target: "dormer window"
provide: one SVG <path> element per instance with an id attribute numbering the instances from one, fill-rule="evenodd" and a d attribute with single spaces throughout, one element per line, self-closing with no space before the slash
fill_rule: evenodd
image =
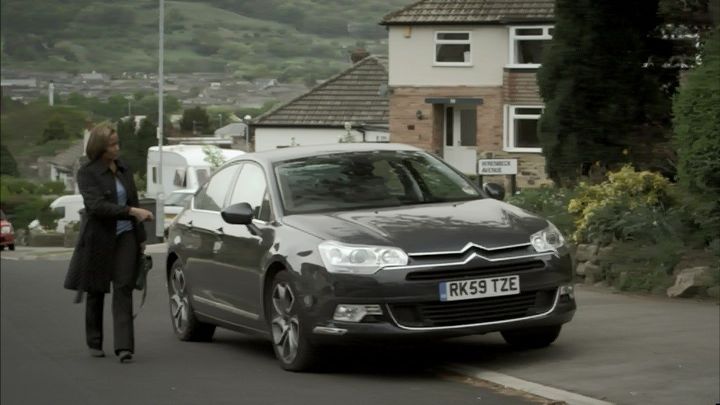
<path id="1" fill-rule="evenodd" d="M 463 32 L 452 31 L 448 32 L 435 32 L 435 65 L 450 66 L 469 66 L 472 64 L 471 53 L 471 45 L 470 32 Z"/>
<path id="2" fill-rule="evenodd" d="M 509 67 L 537 68 L 540 67 L 543 49 L 549 42 L 552 38 L 553 30 L 553 26 L 519 26 L 510 28 L 510 54 Z"/>

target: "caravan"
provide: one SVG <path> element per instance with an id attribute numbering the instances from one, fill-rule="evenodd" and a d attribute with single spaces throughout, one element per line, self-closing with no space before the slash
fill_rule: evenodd
<path id="1" fill-rule="evenodd" d="M 245 153 L 241 151 L 229 149 L 221 149 L 216 146 L 190 145 L 171 145 L 163 146 L 162 179 L 163 192 L 166 198 L 172 192 L 176 190 L 189 189 L 196 190 L 210 177 L 212 169 L 211 165 L 208 161 L 204 148 L 214 148 L 220 151 L 225 161 L 226 161 Z M 147 190 L 146 197 L 155 199 L 160 191 L 159 175 L 160 154 L 156 145 L 148 149 L 147 170 Z"/>

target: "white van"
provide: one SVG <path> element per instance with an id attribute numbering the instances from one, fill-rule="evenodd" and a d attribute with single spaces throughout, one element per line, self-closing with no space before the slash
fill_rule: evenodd
<path id="1" fill-rule="evenodd" d="M 84 203 L 82 195 L 78 194 L 74 195 L 68 195 L 60 196 L 51 203 L 49 207 L 55 212 L 61 216 L 58 220 L 56 230 L 57 232 L 64 233 L 66 226 L 72 222 L 80 222 L 80 216 L 79 211 L 84 208 Z"/>
<path id="2" fill-rule="evenodd" d="M 241 150 L 221 149 L 216 146 L 194 145 L 169 145 L 163 147 L 163 166 L 162 170 L 163 182 L 163 191 L 166 199 L 174 190 L 190 189 L 196 190 L 210 177 L 212 169 L 210 163 L 206 160 L 207 155 L 202 148 L 215 148 L 221 152 L 225 161 L 244 154 Z M 160 191 L 159 177 L 159 166 L 160 154 L 157 146 L 153 146 L 148 149 L 147 170 L 147 190 L 146 197 L 155 199 Z"/>

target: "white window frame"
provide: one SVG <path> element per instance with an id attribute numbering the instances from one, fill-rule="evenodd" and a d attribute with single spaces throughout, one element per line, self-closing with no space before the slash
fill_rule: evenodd
<path id="1" fill-rule="evenodd" d="M 473 65 L 473 56 L 472 33 L 471 31 L 453 31 L 444 30 L 442 31 L 435 31 L 433 36 L 434 40 L 432 56 L 433 54 L 433 66 L 452 67 L 469 67 Z M 469 62 L 445 62 L 437 61 L 437 45 L 445 45 L 449 44 L 470 45 L 469 56 Z M 444 40 L 438 39 L 439 34 L 468 34 L 468 40 Z"/>
<path id="2" fill-rule="evenodd" d="M 514 68 L 539 68 L 542 64 L 520 63 L 516 62 L 516 46 L 518 40 L 553 40 L 549 30 L 554 29 L 554 25 L 535 25 L 533 26 L 515 26 L 509 27 L 509 58 L 507 67 Z M 520 29 L 542 29 L 542 35 L 518 35 L 516 31 Z"/>
<path id="3" fill-rule="evenodd" d="M 517 147 L 515 146 L 514 121 L 516 119 L 539 119 L 545 108 L 544 105 L 504 105 L 504 115 L 505 115 L 503 132 L 505 133 L 503 150 L 509 152 L 538 153 L 542 153 L 542 148 Z M 516 114 L 515 111 L 521 108 L 533 108 L 541 110 L 541 114 Z"/>

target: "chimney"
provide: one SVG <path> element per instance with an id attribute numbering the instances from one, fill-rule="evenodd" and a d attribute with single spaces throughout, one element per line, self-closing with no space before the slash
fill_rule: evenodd
<path id="1" fill-rule="evenodd" d="M 48 87 L 48 101 L 50 107 L 54 106 L 54 82 L 52 81 L 50 81 Z"/>
<path id="2" fill-rule="evenodd" d="M 355 48 L 357 49 L 353 50 L 350 56 L 351 60 L 352 63 L 355 64 L 369 56 L 370 56 L 369 52 L 366 49 L 362 48 Z"/>

